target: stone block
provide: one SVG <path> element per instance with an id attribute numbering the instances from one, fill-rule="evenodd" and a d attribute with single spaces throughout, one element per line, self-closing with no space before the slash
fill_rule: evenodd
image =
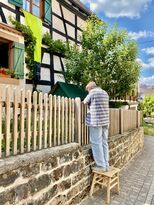
<path id="1" fill-rule="evenodd" d="M 70 176 L 70 175 L 72 172 L 71 166 L 70 165 L 66 165 L 64 168 L 64 177 L 66 177 Z"/>
<path id="2" fill-rule="evenodd" d="M 80 172 L 76 174 L 78 175 L 73 176 L 72 179 L 72 185 L 74 185 L 79 182 L 79 181 L 83 179 L 84 175 L 84 170 L 80 170 L 82 171 L 78 171 Z"/>
<path id="3" fill-rule="evenodd" d="M 81 152 L 79 150 L 73 153 L 73 159 L 77 159 L 81 156 Z"/>
<path id="4" fill-rule="evenodd" d="M 11 190 L 4 192 L 3 191 L 0 195 L 0 205 L 3 205 L 7 203 L 8 201 L 9 203 L 10 204 L 15 204 L 14 201 L 15 203 L 16 194 L 15 196 L 15 191 L 16 190 L 12 189 Z"/>
<path id="5" fill-rule="evenodd" d="M 65 180 L 58 184 L 58 188 L 59 192 L 62 192 L 70 188 L 71 186 L 71 179 L 66 179 L 68 180 Z"/>
<path id="6" fill-rule="evenodd" d="M 67 198 L 69 201 L 72 197 L 73 198 L 80 192 L 79 185 L 78 185 L 74 187 L 70 190 L 69 191 L 67 194 Z"/>
<path id="7" fill-rule="evenodd" d="M 61 178 L 63 177 L 63 171 L 64 167 L 62 167 L 64 166 L 60 167 L 56 169 L 52 172 L 51 177 L 52 181 L 57 181 Z"/>
<path id="8" fill-rule="evenodd" d="M 65 195 L 59 195 L 55 197 L 50 203 L 50 205 L 66 205 L 67 203 L 67 196 Z"/>
<path id="9" fill-rule="evenodd" d="M 40 164 L 38 163 L 39 164 L 34 164 L 25 166 L 20 169 L 20 171 L 21 175 L 25 178 L 29 177 L 34 176 L 40 173 Z"/>
<path id="10" fill-rule="evenodd" d="M 81 159 L 73 161 L 71 164 L 71 168 L 72 172 L 73 173 L 77 172 L 83 168 L 84 166 L 83 158 L 81 158 Z"/>
<path id="11" fill-rule="evenodd" d="M 10 172 L 12 171 L 8 172 L 5 173 L 0 175 L 0 186 L 7 187 L 9 185 L 13 184 L 15 180 L 19 177 L 19 172 L 17 171 Z"/>
<path id="12" fill-rule="evenodd" d="M 79 204 L 82 200 L 84 197 L 85 199 L 85 195 L 86 197 L 89 193 L 90 187 L 86 187 L 85 189 L 72 199 L 70 203 L 68 204 L 71 205 L 75 205 Z"/>
<path id="13" fill-rule="evenodd" d="M 58 192 L 58 187 L 59 186 L 55 185 L 53 187 L 49 189 L 46 193 L 42 194 L 44 195 L 38 199 L 34 202 L 32 203 L 35 205 L 43 205 L 50 201 Z"/>
<path id="14" fill-rule="evenodd" d="M 0 205 L 3 205 L 7 203 L 12 204 L 18 204 L 19 201 L 27 198 L 28 196 L 28 184 L 23 184 L 18 186 L 14 188 L 12 188 L 12 189 L 5 192 L 2 192 L 0 195 Z"/>
<path id="15" fill-rule="evenodd" d="M 85 165 L 87 165 L 91 164 L 94 160 L 92 156 L 93 155 L 89 155 L 85 156 Z"/>
<path id="16" fill-rule="evenodd" d="M 50 158 L 49 158 L 43 161 L 42 163 L 41 170 L 43 171 L 47 171 L 57 167 L 58 165 L 58 161 L 57 157 L 52 157 Z"/>
<path id="17" fill-rule="evenodd" d="M 28 182 L 29 190 L 32 195 L 46 187 L 50 184 L 51 180 L 50 176 L 46 174 L 44 175 L 43 175 L 36 179 L 36 178 L 33 179 Z"/>
<path id="18" fill-rule="evenodd" d="M 59 163 L 60 165 L 67 162 L 72 161 L 72 152 L 70 153 L 63 153 L 65 154 L 61 153 L 61 155 L 59 157 Z"/>

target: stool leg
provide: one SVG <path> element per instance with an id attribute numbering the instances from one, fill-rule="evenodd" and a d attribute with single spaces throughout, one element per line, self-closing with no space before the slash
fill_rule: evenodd
<path id="1" fill-rule="evenodd" d="M 119 194 L 120 193 L 120 189 L 119 176 L 119 171 L 117 174 L 117 193 Z"/>
<path id="2" fill-rule="evenodd" d="M 91 187 L 90 192 L 90 196 L 92 196 L 95 183 L 95 181 L 97 176 L 98 175 L 94 173 L 94 174 Z"/>
<path id="3" fill-rule="evenodd" d="M 110 188 L 111 178 L 108 178 L 107 189 L 107 202 L 109 205 L 110 201 Z"/>

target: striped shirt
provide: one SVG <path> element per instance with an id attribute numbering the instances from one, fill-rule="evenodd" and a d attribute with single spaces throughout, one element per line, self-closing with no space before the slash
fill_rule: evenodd
<path id="1" fill-rule="evenodd" d="M 91 90 L 84 100 L 84 104 L 87 104 L 89 109 L 87 112 L 86 123 L 89 126 L 108 126 L 109 124 L 109 97 L 106 91 L 102 90 L 100 87 L 96 87 Z"/>

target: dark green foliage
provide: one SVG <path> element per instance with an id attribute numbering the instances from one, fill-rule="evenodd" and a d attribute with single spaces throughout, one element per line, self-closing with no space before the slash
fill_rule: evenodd
<path id="1" fill-rule="evenodd" d="M 72 82 L 79 85 L 85 86 L 89 81 L 94 80 L 100 86 L 108 92 L 111 98 L 116 97 L 120 97 L 124 96 L 132 89 L 134 85 L 138 80 L 139 75 L 140 71 L 140 65 L 136 62 L 137 54 L 137 46 L 135 42 L 131 40 L 126 31 L 122 30 L 118 30 L 115 26 L 109 30 L 107 27 L 107 25 L 95 16 L 91 16 L 87 21 L 87 23 L 83 30 L 81 38 L 81 44 L 82 48 L 75 46 L 70 47 L 70 51 L 68 52 L 66 64 L 67 71 L 66 74 L 66 78 L 68 82 Z"/>
<path id="2" fill-rule="evenodd" d="M 117 101 L 113 102 L 115 101 L 110 101 L 109 103 L 109 107 L 112 108 L 119 108 L 123 106 L 124 106 L 129 104 L 126 102 L 117 102 L 119 101 L 115 102 Z"/>
<path id="3" fill-rule="evenodd" d="M 51 35 L 49 34 L 51 33 L 46 32 L 48 33 L 45 33 L 42 40 L 43 44 L 47 45 L 48 46 L 47 51 L 50 53 L 57 53 L 62 55 L 65 56 L 69 46 L 70 45 L 66 43 L 59 39 L 57 40 L 53 40 Z"/>

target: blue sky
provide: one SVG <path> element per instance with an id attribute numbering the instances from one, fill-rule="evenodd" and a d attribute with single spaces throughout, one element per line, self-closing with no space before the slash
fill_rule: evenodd
<path id="1" fill-rule="evenodd" d="M 140 78 L 140 82 L 144 84 L 150 85 L 154 85 L 154 0 L 81 0 L 81 2 L 91 9 L 94 13 L 111 26 L 116 22 L 118 27 L 118 28 L 122 28 L 126 29 L 131 37 L 137 41 L 139 46 L 138 63 L 139 61 L 142 67 Z"/>

